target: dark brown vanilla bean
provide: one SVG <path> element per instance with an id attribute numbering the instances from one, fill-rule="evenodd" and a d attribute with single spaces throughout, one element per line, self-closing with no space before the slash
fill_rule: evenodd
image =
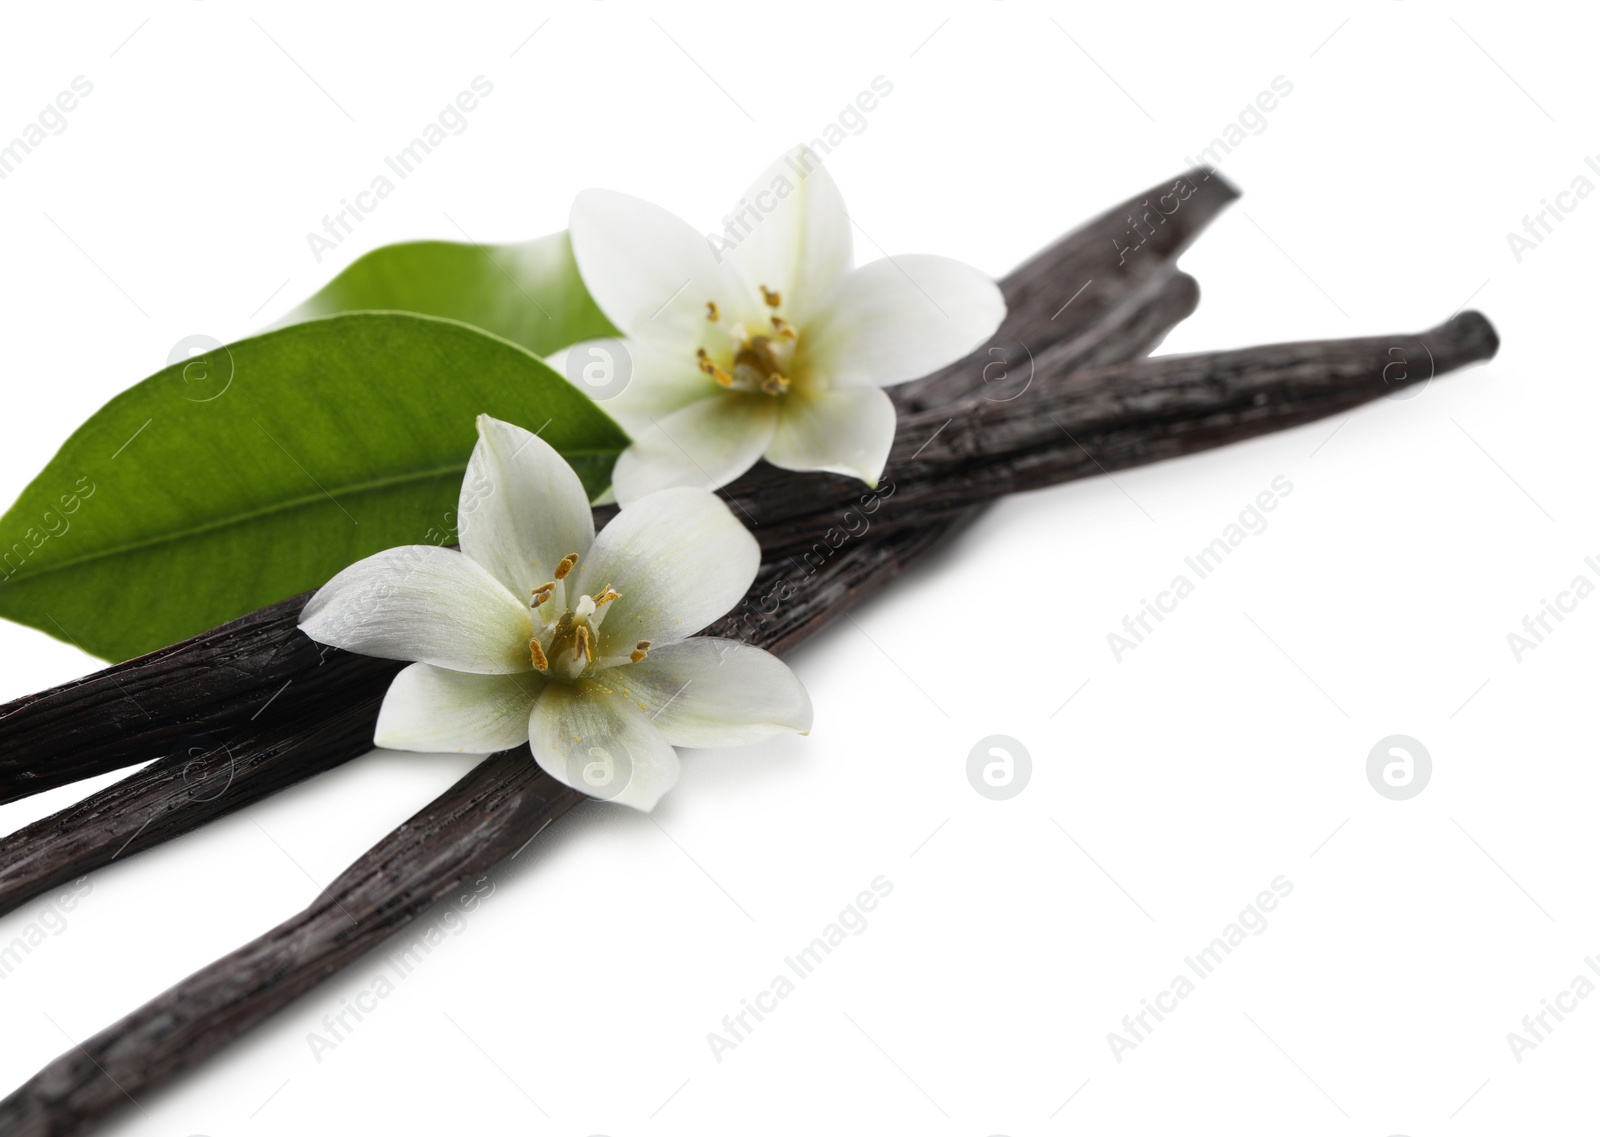
<path id="1" fill-rule="evenodd" d="M 344 689 L 351 702 L 330 716 L 308 722 L 281 721 L 223 736 L 197 736 L 181 744 L 174 753 L 61 811 L 0 839 L 0 914 L 84 873 L 164 842 L 371 750 L 374 725 L 387 683 L 404 664 L 376 660 L 384 664 L 363 676 L 364 696 L 352 685 Z"/>
<path id="2" fill-rule="evenodd" d="M 1049 376 L 1039 375 L 1039 358 L 1050 364 L 1050 370 L 1069 380 L 1080 370 L 1107 366 L 1140 358 L 1156 347 L 1175 326 L 1195 311 L 1200 299 L 1199 286 L 1193 277 L 1176 271 L 1153 282 L 1128 302 L 1070 339 L 1046 348 L 1032 363 L 1033 377 L 1041 382 L 1053 381 Z M 1008 401 L 995 395 L 988 401 Z"/>
<path id="3" fill-rule="evenodd" d="M 1176 259 L 1240 193 L 1210 168 L 1198 167 L 1168 180 L 1116 206 L 1066 236 L 1007 275 L 1001 284 L 1008 312 L 992 344 L 1024 350 L 1024 358 L 1003 360 L 1006 371 L 1025 365 L 1027 352 L 1036 353 L 1108 321 L 1128 299 L 1171 276 Z M 901 413 L 953 404 L 970 395 L 1007 395 L 1016 389 L 1009 380 L 996 380 L 997 355 L 987 346 L 922 380 L 888 389 Z"/>
<path id="4" fill-rule="evenodd" d="M 121 767 L 165 757 L 196 738 L 249 723 L 318 719 L 341 708 L 346 684 L 359 684 L 385 667 L 365 657 L 321 647 L 297 632 L 296 622 L 309 594 L 276 603 L 175 645 L 0 707 L 0 804 Z"/>
<path id="5" fill-rule="evenodd" d="M 1043 383 L 1027 396 L 1008 402 L 978 401 L 959 412 L 925 411 L 903 418 L 884 477 L 893 484 L 894 509 L 884 508 L 877 526 L 884 531 L 916 524 L 998 497 L 1244 440 L 1342 411 L 1492 356 L 1499 345 L 1494 329 L 1481 314 L 1468 310 L 1426 333 L 1272 345 L 1220 352 L 1139 360 L 1077 374 L 1071 384 Z M 804 512 L 791 514 L 795 499 L 763 485 L 742 487 L 728 495 L 742 515 L 752 518 L 765 556 L 802 554 L 826 539 L 842 511 L 862 498 L 860 484 L 832 475 L 817 479 Z M 1048 352 L 1037 366 L 1049 371 Z"/>
<path id="6" fill-rule="evenodd" d="M 164 758 L 196 736 L 277 720 L 315 721 L 342 704 L 345 684 L 366 691 L 374 677 L 368 660 L 316 647 L 294 630 L 306 596 L 281 601 L 186 641 L 0 707 L 0 804 L 101 773 Z M 1219 176 L 1197 168 L 1150 188 L 1069 234 L 1010 274 L 1001 283 L 1009 311 L 995 342 L 1009 351 L 999 397 L 1010 395 L 1030 356 L 1063 341 L 1079 343 L 1083 365 L 1126 358 L 1144 349 L 1193 308 L 1192 280 L 1172 286 L 1173 260 L 1238 193 Z M 971 392 L 992 394 L 993 356 L 981 351 L 931 376 L 891 390 L 904 408 L 943 405 Z M 1158 211 L 1136 229 L 1151 234 L 1143 246 L 1127 231 L 1152 208 Z M 794 484 L 803 497 L 806 481 L 768 471 L 773 480 Z"/>
<path id="7" fill-rule="evenodd" d="M 381 942 L 502 858 L 512 855 L 535 834 L 584 798 L 541 772 L 525 747 L 489 758 L 361 858 L 299 915 L 193 976 L 108 1031 L 89 1039 L 0 1103 L 0 1132 L 9 1137 L 57 1137 L 86 1132 L 108 1113 L 201 1060 L 223 1044 Z"/>
<path id="8" fill-rule="evenodd" d="M 907 484 L 952 486 L 937 493 L 960 494 L 968 476 L 952 477 L 954 471 L 987 468 L 991 474 L 973 494 L 980 500 L 1062 480 L 1057 474 L 1082 475 L 1077 466 L 1095 464 L 1081 452 L 1058 461 L 1049 455 L 1064 424 L 1080 439 L 1104 442 L 1096 454 L 1106 469 L 1123 468 L 1244 439 L 1347 409 L 1495 356 L 1500 342 L 1494 328 L 1480 312 L 1464 311 L 1429 331 L 1348 339 L 1296 342 L 1137 360 L 1075 374 L 1070 384 L 1041 383 L 1036 400 L 985 404 L 978 413 L 949 420 L 937 412 L 923 412 L 902 422 L 908 437 L 896 439 L 889 468 L 910 468 Z M 919 419 L 924 429 L 951 420 L 951 429 L 924 447 L 913 442 Z M 1053 360 L 1046 354 L 1039 366 L 1049 372 Z M 1006 454 L 1001 462 L 988 462 L 986 454 Z"/>
<path id="9" fill-rule="evenodd" d="M 578 798 L 539 773 L 525 749 L 490 758 L 369 852 L 300 915 L 187 979 L 50 1064 L 0 1104 L 0 1132 L 25 1137 L 82 1133 L 135 1096 L 188 1068 L 393 933 L 498 859 L 522 848 Z M 1497 342 L 1486 320 L 1469 312 L 1422 336 L 1278 346 L 1202 356 L 1172 357 L 1090 373 L 1058 393 L 1042 389 L 1040 403 L 1059 407 L 1066 432 L 1076 428 L 1104 455 L 1123 465 L 1207 448 L 1357 405 L 1388 388 L 1381 371 L 1391 345 L 1432 358 L 1433 375 L 1493 354 Z M 1026 424 L 1038 415 L 1010 403 L 1005 411 L 972 413 L 940 448 L 958 475 L 989 490 L 1082 475 L 1093 461 L 1085 457 L 1064 463 L 1060 446 L 1042 444 Z M 798 603 L 816 606 L 817 618 L 775 622 L 755 635 L 758 644 L 791 646 L 897 575 L 940 536 L 934 528 L 905 526 L 869 547 L 877 559 L 868 575 L 854 576 L 865 558 L 826 560 Z M 1018 446 L 1016 463 L 999 466 L 983 461 L 994 431 Z M 974 499 L 966 483 L 951 491 L 958 512 Z M 1396 383 L 1422 381 L 1414 367 L 1406 376 L 1390 373 Z M 944 508 L 930 490 L 917 507 Z M 905 460 L 912 472 L 905 485 L 919 486 L 914 460 Z"/>

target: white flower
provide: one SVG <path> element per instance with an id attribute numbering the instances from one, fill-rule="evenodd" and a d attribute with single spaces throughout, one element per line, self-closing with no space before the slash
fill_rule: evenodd
<path id="1" fill-rule="evenodd" d="M 900 256 L 852 269 L 851 223 L 836 185 L 811 150 L 800 146 L 773 163 L 747 192 L 714 242 L 662 208 L 611 190 L 586 190 L 577 196 L 569 222 L 573 249 L 582 278 L 601 310 L 625 334 L 633 373 L 625 390 L 603 404 L 634 438 L 615 466 L 612 487 L 621 503 L 666 487 L 691 485 L 712 490 L 733 480 L 762 458 L 784 469 L 833 471 L 877 484 L 897 425 L 893 405 L 880 388 L 920 377 L 968 354 L 993 334 L 1006 311 L 997 285 L 973 269 L 941 256 Z M 589 343 L 568 349 L 586 359 Z"/>
<path id="2" fill-rule="evenodd" d="M 399 673 L 385 696 L 374 735 L 377 746 L 410 751 L 491 753 L 529 742 L 541 768 L 576 789 L 648 811 L 677 780 L 676 746 L 717 747 L 745 744 L 781 731 L 808 732 L 813 714 L 807 692 L 786 665 L 765 651 L 733 641 L 690 637 L 740 601 L 760 565 L 758 544 L 715 495 L 682 487 L 642 498 L 596 536 L 586 495 L 577 475 L 549 445 L 520 427 L 480 415 L 479 438 L 466 472 L 459 505 L 460 550 L 424 545 L 388 549 L 344 569 L 314 596 L 302 612 L 300 628 L 319 642 L 375 657 L 418 661 Z"/>

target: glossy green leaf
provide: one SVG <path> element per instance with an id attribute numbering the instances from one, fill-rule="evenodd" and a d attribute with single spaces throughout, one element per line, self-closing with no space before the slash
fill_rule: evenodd
<path id="1" fill-rule="evenodd" d="M 162 371 L 113 399 L 77 430 L 0 521 L 0 614 L 76 644 L 93 654 L 116 661 L 153 650 L 277 600 L 317 586 L 360 557 L 397 545 L 454 541 L 455 508 L 463 472 L 476 438 L 475 417 L 484 412 L 535 431 L 572 462 L 592 495 L 603 489 L 626 436 L 595 404 L 523 348 L 460 323 L 401 313 L 361 313 L 311 321 L 248 339 Z"/>
<path id="2" fill-rule="evenodd" d="M 397 244 L 379 248 L 359 258 L 312 298 L 278 322 L 278 327 L 328 315 L 357 311 L 404 311 L 458 320 L 489 331 L 543 356 L 582 340 L 617 335 L 615 329 L 598 309 L 580 279 L 566 231 L 522 243 L 505 245 L 477 245 L 430 241 Z"/>

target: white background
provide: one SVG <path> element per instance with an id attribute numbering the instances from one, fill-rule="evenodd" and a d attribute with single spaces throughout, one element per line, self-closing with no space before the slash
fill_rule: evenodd
<path id="1" fill-rule="evenodd" d="M 1081 220 L 1182 168 L 1280 74 L 1294 90 L 1220 167 L 1246 193 L 1184 260 L 1205 299 L 1162 351 L 1424 329 L 1469 303 L 1489 313 L 1505 343 L 1498 359 L 1399 399 L 1248 444 L 1002 502 L 944 555 L 791 658 L 819 709 L 814 733 L 742 752 L 689 754 L 681 784 L 653 817 L 585 806 L 493 878 L 494 894 L 337 1047 L 314 1058 L 307 1037 L 387 966 L 363 959 L 169 1091 L 142 1095 L 113 1131 L 135 1135 L 475 1131 L 553 1134 L 1224 1132 L 1331 1134 L 1573 1132 L 1591 1116 L 1600 998 L 1589 998 L 1519 1063 L 1506 1039 L 1600 954 L 1593 684 L 1600 600 L 1589 599 L 1518 663 L 1505 638 L 1600 554 L 1592 510 L 1596 371 L 1589 349 L 1600 200 L 1586 199 L 1519 264 L 1505 237 L 1582 173 L 1600 145 L 1587 8 L 1399 2 L 1297 5 L 660 5 L 231 6 L 7 6 L 0 77 L 0 137 L 10 137 L 81 73 L 95 90 L 0 187 L 5 337 L 0 497 L 18 493 L 75 425 L 196 332 L 228 341 L 265 326 L 373 246 L 421 237 L 509 241 L 560 229 L 575 190 L 600 184 L 654 199 L 709 230 L 753 175 L 788 144 L 816 136 L 878 74 L 895 89 L 828 161 L 859 223 L 858 256 L 937 251 L 1000 274 Z M 376 754 L 94 877 L 68 924 L 0 984 L 0 1088 L 298 908 L 368 846 L 467 769 L 470 760 Z M 339 249 L 316 262 L 305 237 L 479 74 L 494 93 Z M 868 923 L 719 1064 L 705 1040 L 880 873 L 894 886 Z M 1105 639 L 1280 474 L 1294 493 L 1146 642 L 1117 663 Z M 1119 1064 L 1106 1038 L 1280 873 L 1294 891 L 1232 956 Z M 0 696 L 10 698 L 90 670 L 92 661 L 41 633 L 0 625 Z M 1393 733 L 1414 735 L 1433 755 L 1433 781 L 1412 801 L 1386 801 L 1365 778 L 1367 751 Z M 1032 782 L 1012 801 L 988 801 L 967 784 L 967 750 L 990 734 L 1012 735 L 1032 753 Z M 70 803 L 87 785 L 0 808 L 5 832 Z M 42 900 L 0 920 L 6 942 L 46 912 Z"/>

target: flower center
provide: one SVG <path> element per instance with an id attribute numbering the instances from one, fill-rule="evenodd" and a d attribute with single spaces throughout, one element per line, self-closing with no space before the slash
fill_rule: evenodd
<path id="1" fill-rule="evenodd" d="M 577 553 L 564 557 L 554 573 L 555 579 L 533 590 L 530 598 L 535 632 L 528 645 L 533 668 L 550 678 L 573 680 L 594 669 L 641 661 L 647 657 L 650 641 L 639 640 L 627 657 L 601 658 L 599 632 L 609 605 L 622 596 L 608 585 L 593 595 L 579 594 L 569 607 L 565 581 L 579 560 Z"/>
<path id="2" fill-rule="evenodd" d="M 707 301 L 707 321 L 717 326 L 723 337 L 712 336 L 711 347 L 701 346 L 696 353 L 698 368 L 727 390 L 776 396 L 788 393 L 792 383 L 792 367 L 799 334 L 797 328 L 779 313 L 782 303 L 781 294 L 761 285 L 762 300 L 769 309 L 770 328 L 752 332 L 740 321 L 722 328 L 720 310 L 714 301 Z"/>

